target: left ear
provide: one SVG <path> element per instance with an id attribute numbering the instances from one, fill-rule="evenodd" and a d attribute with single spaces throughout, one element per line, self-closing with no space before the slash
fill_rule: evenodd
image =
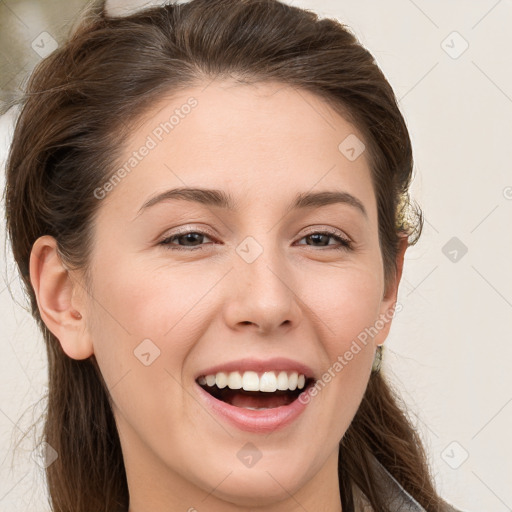
<path id="1" fill-rule="evenodd" d="M 374 344 L 379 345 L 383 344 L 388 335 L 390 329 L 394 311 L 399 309 L 396 304 L 398 289 L 402 274 L 405 253 L 408 247 L 408 237 L 405 235 L 400 235 L 399 245 L 396 257 L 396 272 L 394 278 L 390 280 L 386 289 L 385 289 L 381 304 L 379 319 L 377 319 L 375 328 L 378 328 L 378 333 L 374 338 Z"/>

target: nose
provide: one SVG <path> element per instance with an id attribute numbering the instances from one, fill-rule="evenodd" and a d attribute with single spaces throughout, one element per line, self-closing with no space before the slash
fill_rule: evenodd
<path id="1" fill-rule="evenodd" d="M 230 274 L 230 282 L 224 309 L 225 322 L 232 330 L 250 329 L 261 335 L 277 334 L 294 329 L 299 325 L 302 313 L 301 301 L 298 295 L 298 286 L 291 270 L 283 256 L 276 250 L 266 246 L 263 251 L 255 260 L 250 263 L 236 253 L 234 257 L 234 267 Z"/>

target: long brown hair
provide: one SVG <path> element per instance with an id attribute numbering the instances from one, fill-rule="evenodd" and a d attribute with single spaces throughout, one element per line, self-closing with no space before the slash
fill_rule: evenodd
<path id="1" fill-rule="evenodd" d="M 108 391 L 94 357 L 82 361 L 69 358 L 41 319 L 29 276 L 29 257 L 34 240 L 43 235 L 55 236 L 60 256 L 69 268 L 87 270 L 93 240 L 91 236 L 92 221 L 100 204 L 93 192 L 113 174 L 121 144 L 139 117 L 164 94 L 218 78 L 234 78 L 241 83 L 279 82 L 316 94 L 359 129 L 366 139 L 378 209 L 379 237 L 387 285 L 396 274 L 396 258 L 400 237 L 407 236 L 409 246 L 417 242 L 423 226 L 421 210 L 410 201 L 408 193 L 413 167 L 411 141 L 391 87 L 369 52 L 343 24 L 331 19 L 319 19 L 316 14 L 273 0 L 193 0 L 185 4 L 159 6 L 118 18 L 107 16 L 101 1 L 90 8 L 58 50 L 39 63 L 29 80 L 16 126 L 7 166 L 6 207 L 7 228 L 14 255 L 30 301 L 32 313 L 44 335 L 48 355 L 49 387 L 44 439 L 59 453 L 58 459 L 45 470 L 52 507 L 55 512 L 127 511 L 129 498 L 123 458 Z M 358 485 L 376 511 L 389 512 L 370 461 L 373 456 L 429 512 L 439 511 L 443 502 L 436 493 L 422 444 L 398 396 L 380 372 L 371 374 L 362 403 L 340 443 L 338 473 L 343 512 L 354 511 L 352 484 Z"/>

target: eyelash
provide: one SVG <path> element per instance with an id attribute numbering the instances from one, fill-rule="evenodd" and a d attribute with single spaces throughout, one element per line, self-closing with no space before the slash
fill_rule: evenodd
<path id="1" fill-rule="evenodd" d="M 177 245 L 172 245 L 170 242 L 175 239 L 188 234 L 194 234 L 205 235 L 213 240 L 213 236 L 206 232 L 198 230 L 187 230 L 181 232 L 175 233 L 159 242 L 165 249 L 170 250 L 187 251 L 202 250 L 204 244 L 194 247 L 181 246 Z M 309 236 L 316 235 L 325 235 L 335 239 L 341 244 L 338 246 L 331 247 L 331 249 L 338 250 L 346 250 L 344 251 L 352 250 L 352 242 L 333 231 L 327 230 L 322 231 L 314 231 L 303 236 L 300 240 Z M 303 246 L 308 244 L 299 244 Z"/>

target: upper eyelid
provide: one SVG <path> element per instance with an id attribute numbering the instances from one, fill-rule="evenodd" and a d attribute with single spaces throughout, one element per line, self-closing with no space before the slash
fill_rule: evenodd
<path id="1" fill-rule="evenodd" d="M 216 238 L 216 235 L 212 233 L 208 230 L 203 228 L 200 228 L 196 229 L 192 227 L 193 228 L 177 228 L 177 230 L 172 232 L 172 233 L 166 235 L 160 240 L 166 240 L 173 237 L 190 233 L 196 233 L 205 234 L 213 238 Z"/>
<path id="2" fill-rule="evenodd" d="M 168 235 L 165 236 L 167 237 L 185 233 L 196 232 L 211 234 L 211 236 L 217 236 L 206 228 L 190 226 L 191 227 L 179 227 L 174 231 Z M 339 228 L 331 227 L 322 227 L 316 226 L 308 226 L 306 229 L 310 232 L 315 232 L 324 230 L 328 230 L 344 234 L 347 238 L 351 238 L 344 231 Z"/>

